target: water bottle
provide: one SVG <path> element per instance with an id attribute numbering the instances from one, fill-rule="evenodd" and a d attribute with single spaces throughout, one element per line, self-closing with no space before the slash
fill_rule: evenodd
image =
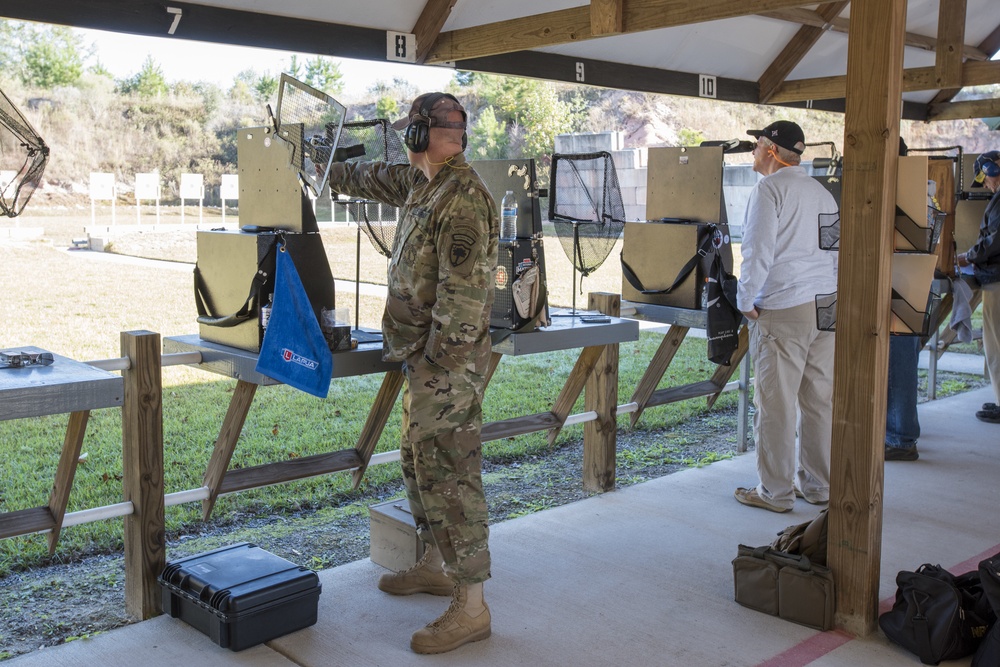
<path id="1" fill-rule="evenodd" d="M 516 239 L 517 231 L 517 221 L 518 205 L 514 192 L 508 189 L 501 203 L 501 215 L 500 240 L 512 240 Z"/>

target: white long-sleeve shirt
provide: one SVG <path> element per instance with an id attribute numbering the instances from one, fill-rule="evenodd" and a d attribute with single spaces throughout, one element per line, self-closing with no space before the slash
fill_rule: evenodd
<path id="1" fill-rule="evenodd" d="M 742 257 L 738 287 L 738 306 L 741 311 L 749 311 L 756 307 L 767 309 L 791 308 L 814 300 L 816 295 L 835 292 L 837 288 L 837 253 L 819 249 L 819 214 L 836 215 L 839 207 L 832 195 L 800 166 L 784 167 L 759 181 L 751 193 L 746 211 L 741 247 Z"/>

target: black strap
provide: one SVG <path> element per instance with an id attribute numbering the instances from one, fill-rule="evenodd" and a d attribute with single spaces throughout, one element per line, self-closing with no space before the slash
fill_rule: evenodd
<path id="1" fill-rule="evenodd" d="M 198 313 L 197 322 L 201 324 L 226 328 L 236 326 L 257 316 L 259 309 L 259 302 L 261 294 L 273 271 L 276 248 L 279 244 L 279 239 L 284 242 L 283 235 L 279 234 L 259 263 L 251 283 L 247 298 L 240 308 L 234 313 L 221 316 L 212 314 L 213 310 L 208 299 L 203 277 L 197 265 L 194 269 L 194 285 L 196 309 Z"/>
<path id="2" fill-rule="evenodd" d="M 917 652 L 922 664 L 935 665 L 940 661 L 935 661 L 932 651 L 930 639 L 930 630 L 927 617 L 920 612 L 918 606 L 918 612 L 912 617 L 914 632 L 914 639 L 916 643 Z"/>
<path id="3" fill-rule="evenodd" d="M 623 275 L 632 287 L 643 294 L 652 295 L 669 294 L 686 280 L 689 275 L 695 268 L 701 259 L 714 250 L 712 246 L 715 229 L 715 225 L 709 225 L 705 237 L 692 258 L 684 265 L 671 285 L 665 289 L 653 290 L 645 288 L 641 281 L 624 259 L 624 252 L 621 253 L 621 263 Z"/>

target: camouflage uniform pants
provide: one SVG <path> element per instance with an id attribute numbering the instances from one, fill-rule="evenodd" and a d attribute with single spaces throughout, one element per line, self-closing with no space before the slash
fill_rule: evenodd
<path id="1" fill-rule="evenodd" d="M 419 536 L 424 542 L 436 545 L 442 553 L 445 571 L 456 583 L 467 584 L 478 583 L 490 578 L 490 556 L 488 548 L 488 515 L 481 475 L 481 407 L 485 384 L 484 377 L 471 373 L 460 374 L 432 368 L 418 352 L 404 363 L 403 424 L 400 450 L 404 484 Z"/>

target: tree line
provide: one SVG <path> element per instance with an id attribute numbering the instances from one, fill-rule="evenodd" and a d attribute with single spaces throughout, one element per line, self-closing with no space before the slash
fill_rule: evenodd
<path id="1" fill-rule="evenodd" d="M 280 75 L 248 69 L 239 73 L 228 87 L 202 81 L 168 82 L 159 64 L 149 55 L 134 74 L 116 79 L 99 60 L 93 46 L 71 28 L 0 19 L 0 85 L 28 117 L 53 150 L 46 176 L 51 186 L 78 192 L 93 171 L 115 172 L 118 183 L 131 183 L 133 174 L 157 170 L 175 197 L 180 172 L 204 173 L 207 183 L 219 183 L 221 174 L 236 172 L 236 129 L 266 124 L 266 106 L 275 105 Z M 584 110 L 593 93 L 582 87 L 555 85 L 540 81 L 457 71 L 447 90 L 458 97 L 470 112 L 469 154 L 472 159 L 534 158 L 546 163 L 557 134 L 581 129 L 586 118 Z M 348 103 L 348 120 L 396 119 L 419 92 L 407 80 L 375 81 L 365 91 L 347 91 L 339 63 L 323 56 L 302 59 L 292 54 L 282 69 L 291 76 Z M 211 193 L 207 202 L 218 203 L 217 193 Z"/>

